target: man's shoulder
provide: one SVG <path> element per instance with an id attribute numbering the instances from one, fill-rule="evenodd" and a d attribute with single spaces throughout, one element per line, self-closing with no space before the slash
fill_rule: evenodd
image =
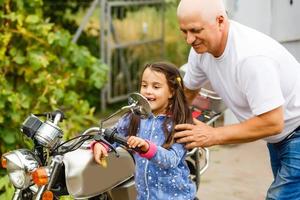
<path id="1" fill-rule="evenodd" d="M 275 40 L 269 36 L 261 32 L 250 27 L 246 26 L 234 21 L 231 21 L 231 29 L 232 39 L 231 44 L 237 56 L 237 61 L 241 61 L 247 58 L 251 57 L 253 58 L 257 56 L 265 56 L 270 58 L 274 56 L 272 52 L 282 51 L 282 48 L 280 44 Z"/>

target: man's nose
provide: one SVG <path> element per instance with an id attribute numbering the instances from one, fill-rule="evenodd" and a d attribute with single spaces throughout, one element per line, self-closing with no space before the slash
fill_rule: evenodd
<path id="1" fill-rule="evenodd" d="M 195 40 L 195 37 L 192 33 L 188 32 L 187 31 L 186 40 L 187 44 L 191 45 Z"/>

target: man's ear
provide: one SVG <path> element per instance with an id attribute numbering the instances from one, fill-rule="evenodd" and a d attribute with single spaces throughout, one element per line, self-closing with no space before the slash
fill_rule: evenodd
<path id="1" fill-rule="evenodd" d="M 224 24 L 225 20 L 223 15 L 218 15 L 216 19 L 217 25 L 218 23 L 218 27 L 220 28 L 221 31 L 224 27 Z"/>

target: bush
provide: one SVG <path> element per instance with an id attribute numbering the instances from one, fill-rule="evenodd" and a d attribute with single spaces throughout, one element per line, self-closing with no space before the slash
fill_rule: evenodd
<path id="1" fill-rule="evenodd" d="M 0 137 L 1 154 L 9 150 L 25 146 L 19 130 L 22 121 L 31 113 L 38 113 L 60 109 L 66 112 L 67 118 L 67 122 L 62 124 L 63 130 L 68 130 L 67 138 L 87 127 L 91 122 L 95 122 L 93 115 L 94 109 L 86 99 L 89 90 L 98 90 L 102 87 L 106 80 L 107 70 L 107 66 L 89 52 L 87 48 L 75 44 L 71 42 L 71 36 L 68 31 L 49 22 L 49 20 L 44 18 L 42 8 L 43 4 L 43 0 L 15 0 L 11 1 L 7 0 L 0 2 L 0 21 L 1 25 L 0 38 Z"/>

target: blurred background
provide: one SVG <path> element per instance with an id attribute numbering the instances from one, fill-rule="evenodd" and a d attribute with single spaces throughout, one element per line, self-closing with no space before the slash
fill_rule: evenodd
<path id="1" fill-rule="evenodd" d="M 69 138 L 74 136 L 84 129 L 99 122 L 99 119 L 110 114 L 126 102 L 127 95 L 138 89 L 140 71 L 146 63 L 159 60 L 166 60 L 174 63 L 179 67 L 186 63 L 189 49 L 184 40 L 177 25 L 176 8 L 179 0 L 126 0 L 122 1 L 106 0 L 66 0 L 62 1 L 48 0 L 0 0 L 0 156 L 7 151 L 23 147 L 31 148 L 32 143 L 20 134 L 19 128 L 25 118 L 31 113 L 40 113 L 60 109 L 65 112 L 67 119 L 63 123 L 64 137 Z M 284 45 L 300 61 L 300 28 L 298 20 L 300 16 L 300 1 L 292 0 L 226 0 L 227 11 L 230 18 L 270 35 Z M 0 169 L 0 199 L 8 199 L 13 190 L 3 169 Z M 231 112 L 226 110 L 221 123 L 229 124 L 237 122 Z M 267 164 L 260 167 L 268 170 Z M 266 155 L 263 160 L 268 159 L 266 154 L 261 155 Z M 265 144 L 259 143 L 260 147 Z M 234 151 L 235 147 L 230 147 Z"/>

